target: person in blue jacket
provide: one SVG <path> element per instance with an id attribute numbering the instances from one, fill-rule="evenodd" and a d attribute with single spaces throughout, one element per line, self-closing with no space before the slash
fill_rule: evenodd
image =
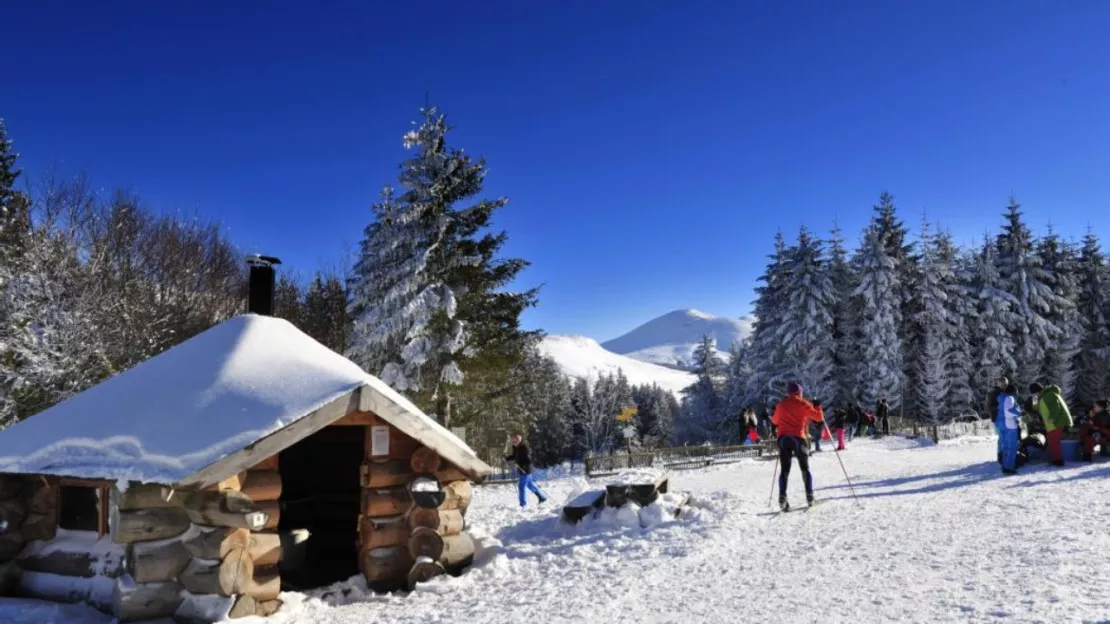
<path id="1" fill-rule="evenodd" d="M 506 461 L 512 461 L 516 464 L 518 472 L 518 488 L 520 507 L 525 508 L 527 502 L 526 491 L 532 491 L 537 497 L 539 503 L 544 503 L 548 497 L 534 482 L 532 471 L 533 467 L 528 444 L 524 442 L 521 435 L 515 435 L 512 440 L 513 448 L 513 453 L 506 457 Z"/>
<path id="2" fill-rule="evenodd" d="M 999 396 L 997 414 L 995 423 L 999 433 L 999 444 L 1002 456 L 1002 473 L 1009 475 L 1016 474 L 1016 466 L 1020 435 L 1021 408 L 1018 402 L 1016 386 L 1009 384 Z"/>

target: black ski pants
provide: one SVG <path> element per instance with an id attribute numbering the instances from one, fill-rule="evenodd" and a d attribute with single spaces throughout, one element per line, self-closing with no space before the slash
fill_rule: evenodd
<path id="1" fill-rule="evenodd" d="M 809 468 L 808 460 L 807 443 L 802 438 L 794 436 L 783 436 L 778 439 L 780 466 L 779 486 L 780 500 L 785 499 L 789 474 L 791 467 L 792 459 L 796 457 L 801 471 L 807 499 L 811 497 L 813 492 L 812 477 Z"/>

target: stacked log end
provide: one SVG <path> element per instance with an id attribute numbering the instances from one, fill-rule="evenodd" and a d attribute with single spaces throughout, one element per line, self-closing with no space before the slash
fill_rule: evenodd
<path id="1" fill-rule="evenodd" d="M 24 537 L 23 526 L 28 514 L 28 497 L 25 492 L 31 484 L 26 483 L 24 479 L 12 476 L 0 475 L 0 596 L 11 596 L 17 591 L 22 571 L 13 561 L 28 540 Z"/>
<path id="2" fill-rule="evenodd" d="M 360 518 L 360 565 L 370 588 L 386 591 L 413 586 L 446 572 L 456 573 L 472 562 L 474 551 L 473 540 L 464 532 L 466 511 L 472 496 L 471 485 L 465 474 L 443 459 L 432 449 L 420 446 L 406 436 L 394 435 L 398 443 L 388 456 L 370 457 L 363 467 L 362 514 Z"/>
<path id="3" fill-rule="evenodd" d="M 113 489 L 112 540 L 126 545 L 126 577 L 117 583 L 109 610 L 122 622 L 169 617 L 181 606 L 185 595 L 225 597 L 231 605 L 231 617 L 271 615 L 279 608 L 281 543 L 277 530 L 281 484 L 275 457 L 204 490 L 185 493 L 154 485 L 133 485 L 123 493 Z"/>

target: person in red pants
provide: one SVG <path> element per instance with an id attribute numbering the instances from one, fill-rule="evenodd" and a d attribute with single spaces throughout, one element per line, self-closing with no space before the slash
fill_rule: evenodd
<path id="1" fill-rule="evenodd" d="M 1083 459 L 1088 462 L 1093 461 L 1093 454 L 1096 443 L 1100 446 L 1100 456 L 1110 457 L 1110 399 L 1102 399 L 1095 403 L 1086 421 L 1081 424 L 1079 428 Z"/>
<path id="2" fill-rule="evenodd" d="M 1046 442 L 1052 463 L 1058 466 L 1064 466 L 1064 461 L 1061 446 L 1062 435 L 1067 428 L 1071 427 L 1073 423 L 1070 412 L 1058 386 L 1052 385 L 1045 387 L 1038 383 L 1032 383 L 1029 389 L 1035 398 L 1037 409 L 1040 414 L 1046 430 Z"/>

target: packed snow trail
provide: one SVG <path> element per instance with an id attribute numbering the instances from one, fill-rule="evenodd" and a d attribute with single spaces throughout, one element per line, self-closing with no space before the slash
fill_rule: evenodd
<path id="1" fill-rule="evenodd" d="M 601 517 L 571 528 L 558 524 L 560 505 L 581 490 L 605 483 L 605 479 L 562 478 L 541 482 L 551 498 L 547 504 L 519 510 L 514 484 L 477 487 L 467 520 L 481 548 L 474 568 L 459 578 L 438 578 L 407 596 L 373 596 L 350 588 L 346 598 L 283 594 L 287 607 L 267 621 L 274 624 L 451 623 L 589 622 L 728 623 L 744 621 L 834 622 L 1085 622 L 1110 620 L 1110 604 L 1102 587 L 1110 545 L 1105 525 L 1110 505 L 1110 463 L 1026 466 L 1018 476 L 1002 477 L 995 459 L 995 439 L 962 439 L 935 446 L 896 437 L 878 441 L 857 441 L 842 455 L 860 500 L 854 503 L 836 459 L 828 450 L 811 458 L 819 506 L 808 512 L 767 515 L 773 461 L 750 460 L 730 465 L 672 473 L 671 491 L 691 491 L 695 503 L 677 520 L 666 519 L 652 506 L 640 511 L 606 510 Z M 790 503 L 805 505 L 799 474 L 791 474 Z M 660 523 L 643 530 L 639 523 L 652 512 Z M 236 620 L 256 624 L 263 619 Z"/>

